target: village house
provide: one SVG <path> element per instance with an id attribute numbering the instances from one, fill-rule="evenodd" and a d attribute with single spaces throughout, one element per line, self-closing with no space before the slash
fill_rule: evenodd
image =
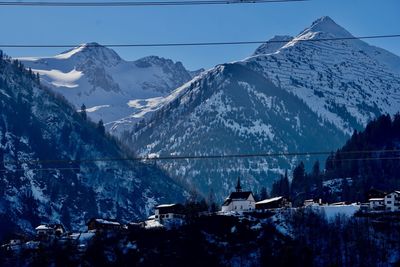
<path id="1" fill-rule="evenodd" d="M 277 197 L 276 197 L 263 200 L 255 203 L 255 206 L 256 210 L 264 210 L 282 208 L 291 207 L 291 202 L 290 202 L 285 198 L 281 196 Z"/>
<path id="2" fill-rule="evenodd" d="M 95 218 L 91 218 L 93 219 L 90 219 L 88 223 L 87 222 L 88 231 L 92 231 L 95 230 L 100 231 L 119 230 L 123 229 L 123 226 L 118 222 L 114 220 Z"/>
<path id="3" fill-rule="evenodd" d="M 65 229 L 62 224 L 43 224 L 41 225 L 40 225 L 35 228 L 37 236 L 39 237 L 52 236 L 60 236 L 64 234 L 65 233 Z"/>
<path id="4" fill-rule="evenodd" d="M 255 200 L 253 195 L 251 191 L 242 191 L 242 188 L 240 182 L 240 178 L 238 178 L 236 189 L 236 192 L 232 192 L 222 205 L 222 212 L 238 212 L 251 211 L 255 210 Z"/>
<path id="5" fill-rule="evenodd" d="M 370 199 L 369 200 L 369 206 L 370 210 L 384 210 L 385 208 L 385 198 L 372 198 Z"/>
<path id="6" fill-rule="evenodd" d="M 155 207 L 155 213 L 154 215 L 149 217 L 149 219 L 160 220 L 176 219 L 177 218 L 181 219 L 185 217 L 185 213 L 183 205 L 179 204 L 162 204 Z"/>
<path id="7" fill-rule="evenodd" d="M 322 205 L 322 199 L 308 199 L 304 200 L 303 206 L 308 207 L 306 206 L 311 206 Z"/>
<path id="8" fill-rule="evenodd" d="M 399 211 L 400 209 L 400 191 L 394 191 L 384 196 L 384 204 L 387 211 L 393 211 L 391 212 Z"/>

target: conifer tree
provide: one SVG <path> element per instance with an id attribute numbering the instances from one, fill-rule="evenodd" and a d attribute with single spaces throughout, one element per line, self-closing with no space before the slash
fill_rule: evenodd
<path id="1" fill-rule="evenodd" d="M 269 198 L 267 190 L 265 186 L 264 185 L 261 189 L 259 196 L 259 200 L 263 200 Z"/>
<path id="2" fill-rule="evenodd" d="M 103 121 L 104 120 L 99 120 L 97 127 L 98 130 L 101 134 L 105 134 L 105 127 Z"/>
<path id="3" fill-rule="evenodd" d="M 84 120 L 86 120 L 87 119 L 86 108 L 85 104 L 82 104 L 81 108 L 80 113 Z"/>

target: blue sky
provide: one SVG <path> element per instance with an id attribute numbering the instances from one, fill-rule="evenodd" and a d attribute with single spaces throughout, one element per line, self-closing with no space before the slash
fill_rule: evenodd
<path id="1" fill-rule="evenodd" d="M 40 44 L 81 43 L 94 41 L 100 43 L 150 43 L 228 41 L 266 40 L 275 35 L 296 35 L 316 19 L 325 15 L 332 17 L 335 21 L 356 36 L 367 35 L 400 34 L 400 0 L 313 0 L 308 2 L 208 6 L 175 6 L 153 7 L 88 7 L 84 8 L 24 7 L 0 7 L 1 43 L 23 44 L 28 43 Z M 217 64 L 241 59 L 251 54 L 258 45 L 233 46 L 146 48 L 119 48 L 115 49 L 124 59 L 132 60 L 149 55 L 157 55 L 181 61 L 188 69 L 208 68 Z M 67 49 L 45 49 L 27 48 L 13 49 L 7 48 L 3 51 L 12 56 L 47 56 L 56 54 Z M 391 39 L 368 40 L 368 42 L 400 55 L 400 37 Z"/>

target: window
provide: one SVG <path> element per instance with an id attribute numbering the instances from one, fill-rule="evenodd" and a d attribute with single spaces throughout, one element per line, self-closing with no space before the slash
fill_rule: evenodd
<path id="1" fill-rule="evenodd" d="M 164 217 L 168 218 L 170 216 L 168 214 Z"/>
<path id="2" fill-rule="evenodd" d="M 158 218 L 160 216 L 156 215 L 155 214 L 155 218 Z"/>
<path id="3" fill-rule="evenodd" d="M 387 201 L 387 204 L 391 204 L 393 202 L 391 201 Z"/>

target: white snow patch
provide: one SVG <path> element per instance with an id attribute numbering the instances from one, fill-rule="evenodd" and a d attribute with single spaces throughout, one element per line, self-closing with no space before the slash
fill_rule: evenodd
<path id="1" fill-rule="evenodd" d="M 98 111 L 100 109 L 110 107 L 110 105 L 101 105 L 92 107 L 86 109 L 86 112 L 90 112 L 89 113 Z"/>
<path id="2" fill-rule="evenodd" d="M 50 79 L 49 83 L 56 87 L 76 88 L 78 85 L 77 81 L 83 76 L 83 73 L 74 69 L 69 72 L 63 72 L 59 70 L 43 70 L 33 69 L 33 71 L 38 73 L 43 76 L 44 81 L 48 78 Z"/>
<path id="3" fill-rule="evenodd" d="M 85 44 L 84 44 L 82 45 L 81 45 L 64 53 L 54 56 L 54 58 L 61 59 L 67 59 L 79 52 L 83 50 L 85 48 Z"/>
<path id="4" fill-rule="evenodd" d="M 308 207 L 314 209 L 312 210 L 317 210 L 322 212 L 325 213 L 326 217 L 328 220 L 332 220 L 339 215 L 343 215 L 347 217 L 351 217 L 360 209 L 360 205 L 356 204 L 353 204 L 349 205 L 334 205 L 316 206 L 312 206 Z"/>

